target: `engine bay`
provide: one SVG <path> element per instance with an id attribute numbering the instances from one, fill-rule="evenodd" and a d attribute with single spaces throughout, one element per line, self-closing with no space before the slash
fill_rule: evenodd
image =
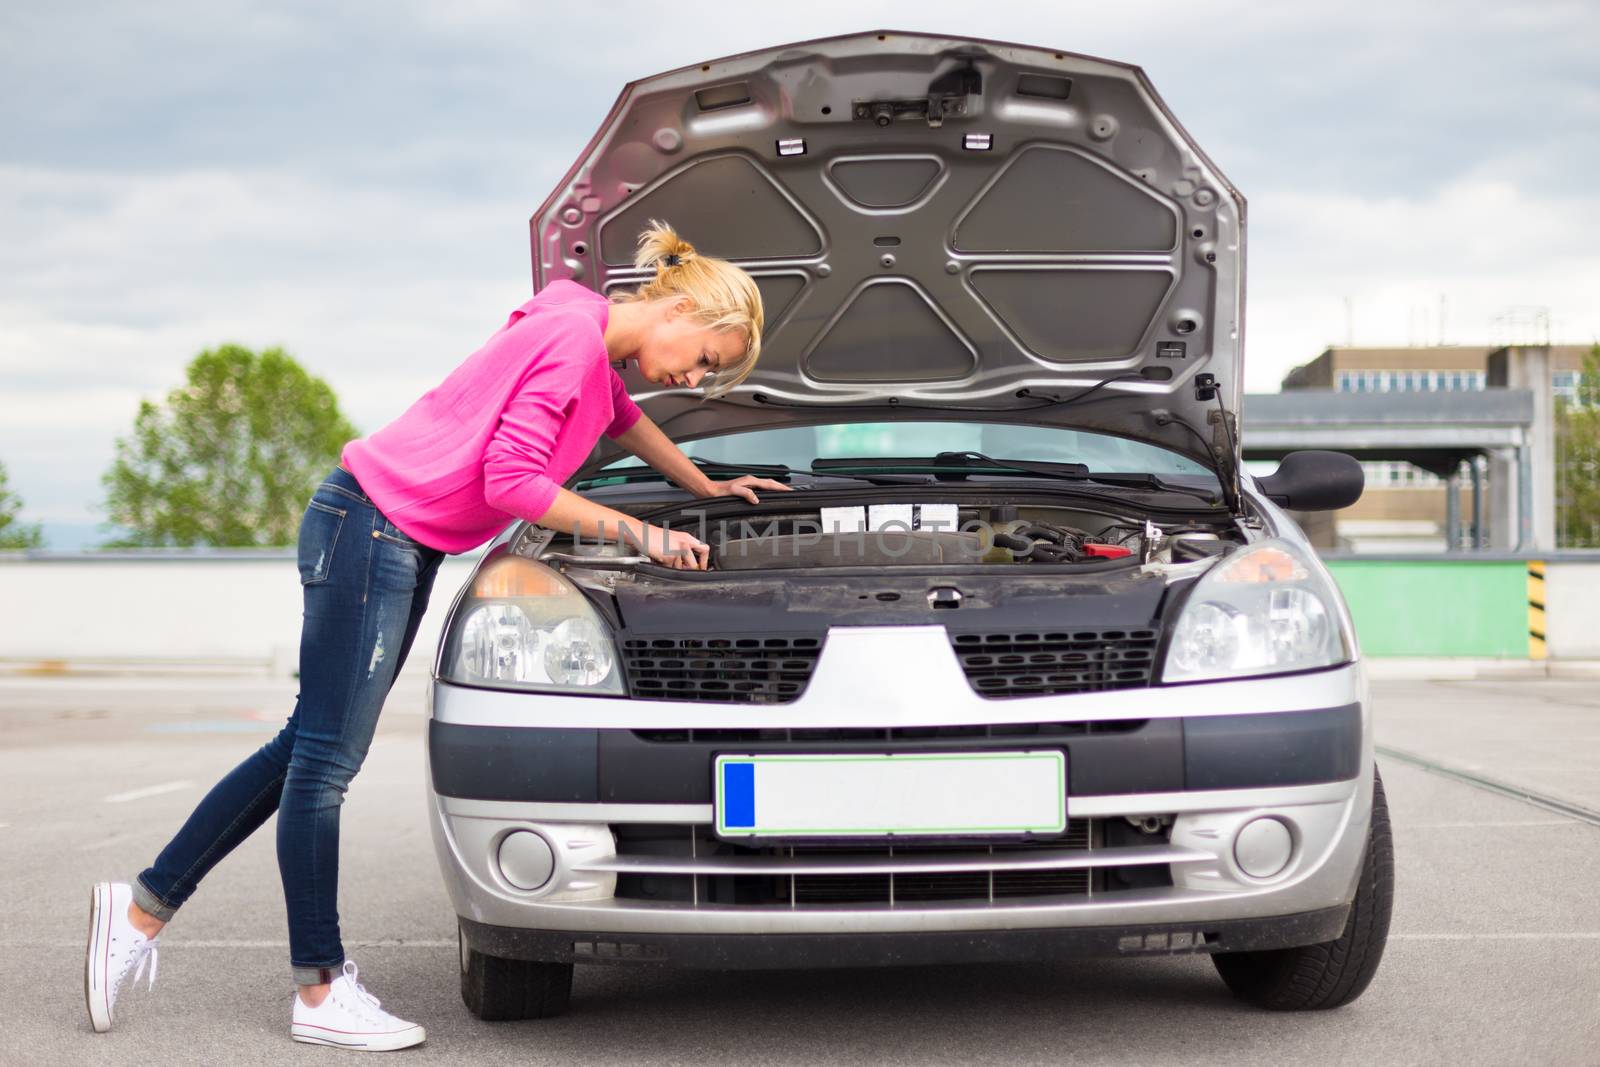
<path id="1" fill-rule="evenodd" d="M 1225 553 L 1245 540 L 1227 515 L 1206 521 L 1139 516 L 1050 503 L 983 500 L 972 502 L 882 500 L 864 504 L 775 509 L 775 494 L 768 494 L 769 505 L 711 514 L 709 509 L 683 509 L 674 514 L 649 514 L 650 522 L 691 532 L 711 546 L 709 570 L 734 572 L 855 567 L 993 566 L 1003 568 L 1077 565 L 1089 570 L 1119 564 L 1181 564 Z M 574 563 L 643 563 L 629 546 L 551 536 L 539 554 Z"/>

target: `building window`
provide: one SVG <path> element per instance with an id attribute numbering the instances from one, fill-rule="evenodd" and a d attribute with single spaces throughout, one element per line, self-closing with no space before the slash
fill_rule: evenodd
<path id="1" fill-rule="evenodd" d="M 1581 403 L 1580 390 L 1583 384 L 1583 373 L 1578 371 L 1558 371 L 1551 374 L 1552 390 L 1555 397 L 1568 403 L 1576 405 Z"/>
<path id="2" fill-rule="evenodd" d="M 1458 370 L 1443 371 L 1391 370 L 1338 371 L 1335 388 L 1340 392 L 1369 393 L 1388 392 L 1482 391 L 1486 385 L 1486 372 Z"/>

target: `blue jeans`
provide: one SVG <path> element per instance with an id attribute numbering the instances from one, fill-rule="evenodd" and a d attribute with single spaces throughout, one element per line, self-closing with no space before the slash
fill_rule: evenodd
<path id="1" fill-rule="evenodd" d="M 298 984 L 330 982 L 344 961 L 337 912 L 339 817 L 346 789 L 365 758 L 385 699 L 412 646 L 443 554 L 406 536 L 374 506 L 351 474 L 336 468 L 313 494 L 300 525 L 297 557 L 304 602 L 300 655 L 300 690 L 294 711 L 280 733 L 237 766 L 209 792 L 152 865 L 139 874 L 133 888 L 135 903 L 158 919 L 169 920 L 210 869 L 277 810 L 277 853 L 287 906 L 291 963 Z"/>

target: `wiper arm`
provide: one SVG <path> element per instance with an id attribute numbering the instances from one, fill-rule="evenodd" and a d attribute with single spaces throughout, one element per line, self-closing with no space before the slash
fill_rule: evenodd
<path id="1" fill-rule="evenodd" d="M 730 463 L 690 457 L 692 462 L 707 475 L 725 477 L 753 475 L 789 482 L 794 475 L 808 473 L 814 476 L 850 480 L 879 485 L 929 485 L 933 479 L 924 475 L 898 476 L 890 474 L 876 475 L 848 473 L 829 469 L 813 469 L 803 472 L 783 465 Z M 600 471 L 578 482 L 576 487 L 581 488 L 600 483 L 666 481 L 666 476 L 649 465 L 634 465 Z M 801 489 L 809 488 L 803 484 L 795 487 Z"/>
<path id="2" fill-rule="evenodd" d="M 1089 466 L 1079 463 L 1063 463 L 1044 461 L 998 460 L 976 451 L 942 452 L 933 457 L 935 464 L 941 466 L 951 466 L 963 468 L 980 468 L 1002 469 L 1041 474 L 1052 477 L 1081 478 L 1089 474 Z"/>
<path id="3" fill-rule="evenodd" d="M 1216 502 L 1216 494 L 1208 490 L 1174 484 L 1163 480 L 1152 474 L 1140 472 L 1118 473 L 1094 473 L 1085 464 L 1010 460 L 996 460 L 981 453 L 969 452 L 944 452 L 935 457 L 935 463 L 1006 469 L 1052 477 L 1090 481 L 1095 483 L 1156 490 L 1192 496 L 1210 502 Z"/>
<path id="4" fill-rule="evenodd" d="M 946 480 L 964 480 L 968 471 L 993 470 L 1010 470 L 1045 474 L 1051 476 L 1080 477 L 1089 474 L 1089 468 L 1082 464 L 993 459 L 980 453 L 969 452 L 941 452 L 931 459 L 924 457 L 821 459 L 813 461 L 812 473 L 854 472 L 864 470 L 905 469 L 931 472 Z"/>
<path id="5" fill-rule="evenodd" d="M 731 477 L 748 474 L 770 477 L 784 481 L 798 473 L 809 473 L 815 476 L 837 477 L 880 484 L 926 484 L 930 479 L 920 476 L 898 478 L 892 475 L 878 475 L 846 474 L 819 468 L 816 464 L 807 472 L 801 472 L 783 465 L 745 464 L 720 461 L 710 461 L 691 457 L 691 461 L 705 473 Z M 818 461 L 824 464 L 828 461 Z"/>
<path id="6" fill-rule="evenodd" d="M 876 485 L 933 485 L 934 478 L 925 474 L 863 473 L 851 473 L 814 464 L 810 472 L 813 476 L 864 482 Z"/>
<path id="7" fill-rule="evenodd" d="M 784 481 L 797 472 L 785 465 L 728 463 L 691 457 L 691 461 L 706 474 L 733 477 L 744 475 L 754 475 Z M 647 465 L 634 465 L 598 471 L 579 481 L 578 486 L 591 486 L 599 482 L 613 482 L 619 480 L 625 483 L 656 480 L 667 481 L 666 475 Z"/>
<path id="8" fill-rule="evenodd" d="M 792 468 L 779 464 L 734 463 L 710 460 L 691 456 L 691 462 L 707 474 L 719 474 L 731 476 L 747 475 L 755 475 L 777 479 L 784 479 L 796 473 Z"/>
<path id="9" fill-rule="evenodd" d="M 1209 503 L 1219 503 L 1219 497 L 1217 493 L 1207 489 L 1181 485 L 1160 479 L 1154 475 L 1146 473 L 1090 473 L 1086 479 L 1101 484 L 1118 485 L 1133 488 L 1140 488 L 1191 496 Z"/>

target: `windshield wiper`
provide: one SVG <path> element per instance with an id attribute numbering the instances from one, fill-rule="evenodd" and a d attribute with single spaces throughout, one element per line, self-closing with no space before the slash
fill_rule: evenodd
<path id="1" fill-rule="evenodd" d="M 753 475 L 781 480 L 786 480 L 796 472 L 786 466 L 761 464 L 730 464 L 691 457 L 691 461 L 701 470 L 710 476 L 734 477 L 745 475 Z M 587 487 L 599 484 L 629 483 L 656 480 L 666 481 L 666 475 L 647 465 L 631 465 L 600 470 L 576 483 L 576 487 Z"/>
<path id="2" fill-rule="evenodd" d="M 690 457 L 692 462 L 706 474 L 719 474 L 729 476 L 754 475 L 779 479 L 786 478 L 796 473 L 792 468 L 781 464 L 734 463 L 723 461 L 709 460 L 697 457 Z"/>
<path id="3" fill-rule="evenodd" d="M 1088 481 L 1103 484 L 1153 490 L 1191 496 L 1212 503 L 1218 502 L 1217 494 L 1207 489 L 1176 484 L 1144 472 L 1093 472 L 1085 464 L 1029 461 L 1005 459 L 998 461 L 979 452 L 941 452 L 935 458 L 935 463 L 967 467 L 971 466 L 1007 469 L 1053 477 Z"/>
<path id="4" fill-rule="evenodd" d="M 907 458 L 819 460 L 812 464 L 813 473 L 828 473 L 876 468 L 904 468 L 933 471 L 939 479 L 964 480 L 970 472 L 1011 472 L 1056 479 L 1087 482 L 1174 493 L 1191 496 L 1209 503 L 1217 503 L 1217 494 L 1209 490 L 1174 484 L 1147 473 L 1095 473 L 1085 464 L 998 459 L 973 451 L 939 453 L 931 459 Z"/>
<path id="5" fill-rule="evenodd" d="M 907 476 L 859 474 L 822 470 L 798 471 L 785 465 L 723 462 L 691 457 L 691 462 L 709 476 L 728 478 L 751 475 L 789 482 L 794 475 L 802 474 L 850 480 L 879 485 L 930 485 L 933 479 L 925 475 Z M 577 482 L 577 488 L 590 487 L 600 484 L 643 482 L 655 480 L 666 481 L 666 476 L 648 465 L 634 465 L 600 471 Z M 809 488 L 804 484 L 795 488 Z"/>
<path id="6" fill-rule="evenodd" d="M 928 475 L 883 473 L 875 474 L 862 473 L 852 474 L 822 470 L 814 470 L 810 472 L 816 477 L 820 477 L 869 483 L 875 485 L 891 486 L 898 485 L 932 485 L 936 479 Z"/>

